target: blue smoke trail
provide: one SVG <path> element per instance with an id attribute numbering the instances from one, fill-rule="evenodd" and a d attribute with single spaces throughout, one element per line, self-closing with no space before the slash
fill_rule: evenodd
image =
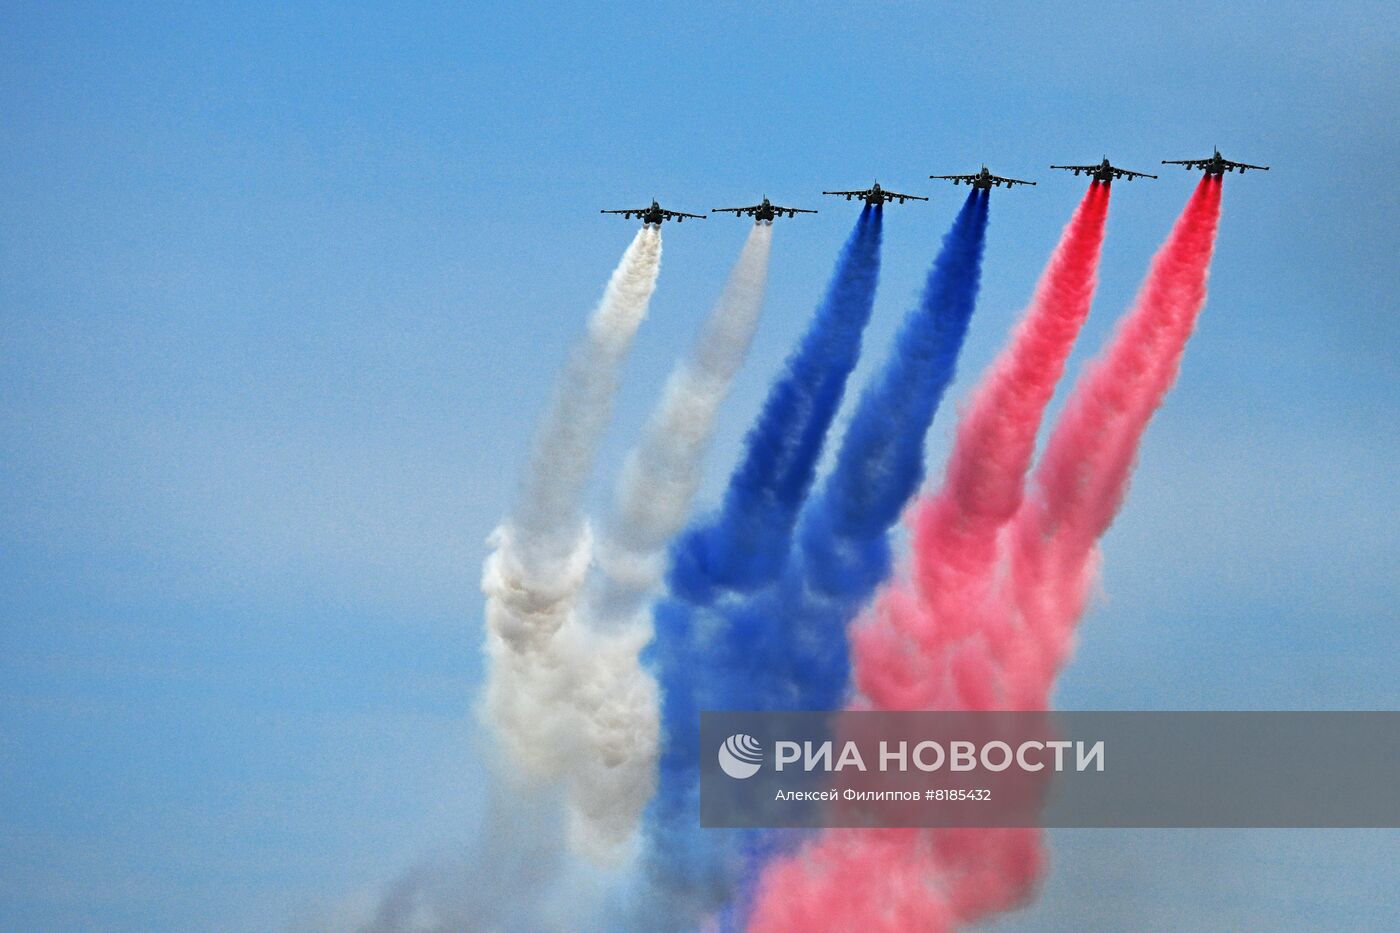
<path id="1" fill-rule="evenodd" d="M 957 215 L 928 274 L 919 305 L 904 321 L 892 354 L 876 380 L 864 391 L 845 435 L 833 471 L 802 512 L 798 538 L 800 545 L 778 586 L 751 601 L 744 611 L 744 622 L 782 626 L 790 632 L 784 646 L 765 638 L 763 645 L 782 648 L 764 661 L 766 670 L 787 681 L 783 691 L 784 708 L 828 710 L 844 702 L 849 672 L 847 626 L 891 572 L 890 531 L 924 479 L 924 442 L 945 390 L 951 384 L 978 294 L 989 207 L 988 191 L 973 189 Z"/>
<path id="2" fill-rule="evenodd" d="M 711 906 L 724 896 L 724 872 L 697 846 L 698 802 L 696 749 L 700 706 L 723 705 L 736 684 L 753 679 L 755 672 L 746 661 L 748 634 L 726 626 L 728 610 L 757 589 L 771 584 L 784 572 L 798 513 L 810 488 L 826 434 L 840 404 L 848 377 L 858 361 L 863 330 L 870 318 L 878 276 L 882 225 L 882 209 L 866 206 L 843 250 L 828 290 L 809 328 L 771 390 L 758 420 L 746 438 L 746 456 L 732 476 L 719 513 L 685 532 L 672 547 L 668 596 L 655 606 L 656 639 L 647 652 L 661 685 L 663 742 L 658 792 L 648 812 L 648 835 L 657 884 L 685 901 L 687 892 L 710 891 L 705 900 Z"/>
<path id="3" fill-rule="evenodd" d="M 892 354 L 875 380 L 864 390 L 842 442 L 834 468 L 801 513 L 797 548 L 780 581 L 744 603 L 731 617 L 734 628 L 761 633 L 755 639 L 764 675 L 747 697 L 726 697 L 727 709 L 833 709 L 845 703 L 849 675 L 849 644 L 845 630 L 892 570 L 890 531 L 924 479 L 924 443 L 941 400 L 952 380 L 977 299 L 989 209 L 989 193 L 974 188 L 957 215 L 928 274 L 919 305 L 905 317 Z M 739 889 L 721 919 L 722 929 L 741 929 L 761 867 L 773 855 L 797 842 L 797 833 L 729 833 L 739 870 Z"/>
<path id="4" fill-rule="evenodd" d="M 802 510 L 796 544 L 775 581 L 686 620 L 707 623 L 705 650 L 692 653 L 684 681 L 672 678 L 665 686 L 688 690 L 685 724 L 666 716 L 667 754 L 663 756 L 662 793 L 671 790 L 672 798 L 656 802 L 657 819 L 671 818 L 670 832 L 653 832 L 652 845 L 666 844 L 663 864 L 653 866 L 673 886 L 685 882 L 691 896 L 712 909 L 724 896 L 737 894 L 720 920 L 724 928 L 740 927 L 753 878 L 774 850 L 796 841 L 791 834 L 712 831 L 697 834 L 698 799 L 695 787 L 698 710 L 704 708 L 755 709 L 830 709 L 843 704 L 850 666 L 846 628 L 891 569 L 890 531 L 924 479 L 924 440 L 945 390 L 952 381 L 978 292 L 989 205 L 986 191 L 972 191 L 944 237 L 917 307 L 905 319 L 888 362 L 860 399 L 830 475 Z"/>

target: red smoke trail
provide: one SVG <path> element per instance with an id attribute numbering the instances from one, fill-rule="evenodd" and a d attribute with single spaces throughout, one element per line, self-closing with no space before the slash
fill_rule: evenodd
<path id="1" fill-rule="evenodd" d="M 1023 505 L 1010 529 L 1011 575 L 1017 608 L 1035 643 L 1035 651 L 1021 653 L 1024 664 L 1010 664 L 1011 656 L 1005 656 L 1009 708 L 1043 709 L 1055 676 L 1069 652 L 1073 633 L 1095 577 L 1098 540 L 1110 525 L 1124 499 L 1138 446 L 1149 422 L 1175 380 L 1184 350 L 1205 300 L 1207 275 L 1219 219 L 1221 188 L 1219 177 L 1204 177 L 1154 261 L 1134 307 L 1098 361 L 1080 379 L 1050 439 L 1035 478 L 1035 493 Z"/>
<path id="2" fill-rule="evenodd" d="M 1219 216 L 1220 179 L 1203 180 L 1153 263 L 1137 302 L 1098 361 L 1080 379 L 1036 472 L 1034 493 L 1018 506 L 1020 477 L 1017 420 L 981 403 L 1005 375 L 1005 356 L 972 407 L 960 433 L 945 488 L 915 515 L 914 580 L 889 584 L 852 635 L 860 708 L 1044 709 L 1056 674 L 1065 660 L 1097 566 L 1097 542 L 1122 504 L 1139 440 L 1172 383 L 1205 297 L 1205 282 Z M 760 885 L 750 929 L 765 931 L 826 929 L 946 931 L 1025 903 L 1043 870 L 1045 856 L 1037 829 L 855 830 L 829 830 L 796 854 L 770 863 Z M 980 462 L 970 459 L 980 439 L 1003 438 Z M 988 432 L 973 436 L 980 421 Z"/>
<path id="3" fill-rule="evenodd" d="M 856 654 L 866 649 L 891 658 L 891 652 L 865 643 L 895 634 L 913 638 L 929 650 L 963 639 L 984 626 L 981 608 L 989 604 L 986 590 L 997 562 L 998 533 L 1018 510 L 1043 413 L 1091 306 L 1109 202 L 1109 185 L 1092 184 L 1064 231 L 1012 341 L 985 376 L 961 422 L 942 490 L 916 504 L 911 515 L 917 596 L 890 588 L 881 608 L 895 624 L 896 633 L 865 626 L 854 632 Z M 937 693 L 943 684 L 916 665 L 903 676 L 892 679 L 887 665 L 877 665 L 880 675 L 870 680 L 863 676 L 870 667 L 857 665 L 857 687 L 881 709 L 941 708 L 949 702 Z M 904 661 L 917 660 L 906 652 L 894 652 Z"/>

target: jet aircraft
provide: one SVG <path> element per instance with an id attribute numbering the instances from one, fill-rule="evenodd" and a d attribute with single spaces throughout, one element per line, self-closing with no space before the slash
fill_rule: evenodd
<path id="1" fill-rule="evenodd" d="M 974 174 L 956 175 L 930 176 L 931 179 L 952 181 L 954 185 L 965 183 L 975 188 L 985 190 L 995 186 L 1000 186 L 1004 184 L 1009 188 L 1015 185 L 1037 185 L 1035 181 L 1027 181 L 992 175 L 984 164 L 979 172 Z"/>
<path id="2" fill-rule="evenodd" d="M 1051 169 L 1071 170 L 1076 176 L 1083 172 L 1089 175 L 1096 181 L 1110 185 L 1115 179 L 1124 178 L 1130 181 L 1137 177 L 1158 178 L 1155 175 L 1113 167 L 1106 156 L 1098 165 L 1052 165 Z"/>
<path id="3" fill-rule="evenodd" d="M 871 188 L 862 190 L 840 191 L 823 191 L 824 195 L 844 196 L 846 200 L 850 200 L 854 197 L 860 197 L 867 205 L 879 206 L 888 201 L 898 200 L 901 204 L 908 200 L 918 200 L 927 201 L 929 198 L 907 194 L 903 194 L 882 189 L 877 180 Z"/>
<path id="4" fill-rule="evenodd" d="M 743 207 L 731 208 L 714 208 L 711 212 L 732 212 L 739 216 L 749 216 L 754 218 L 756 222 L 771 222 L 778 216 L 785 215 L 790 218 L 799 213 L 818 213 L 814 210 L 798 209 L 774 205 L 765 196 L 760 204 Z"/>
<path id="5" fill-rule="evenodd" d="M 667 220 L 675 220 L 679 223 L 686 218 L 705 219 L 705 215 L 699 215 L 669 210 L 661 208 L 657 201 L 653 200 L 650 207 L 637 209 L 601 210 L 600 213 L 609 214 L 621 214 L 626 219 L 631 219 L 634 215 L 646 225 L 658 225 Z"/>
<path id="6" fill-rule="evenodd" d="M 1174 164 L 1183 165 L 1186 170 L 1201 170 L 1210 175 L 1222 176 L 1226 172 L 1232 172 L 1237 170 L 1242 174 L 1251 169 L 1267 171 L 1270 167 L 1231 161 L 1222 157 L 1217 147 L 1211 157 L 1206 159 L 1186 160 L 1163 160 L 1162 164 Z"/>

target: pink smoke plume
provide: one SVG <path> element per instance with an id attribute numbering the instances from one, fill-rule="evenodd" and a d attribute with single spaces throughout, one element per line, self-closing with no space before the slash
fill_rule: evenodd
<path id="1" fill-rule="evenodd" d="M 1023 492 L 1039 422 L 1091 300 L 1108 192 L 1091 189 L 1066 229 L 1022 325 L 979 389 L 960 427 L 943 488 L 914 506 L 911 578 L 888 583 L 852 631 L 856 709 L 1042 709 L 1066 659 L 1097 568 L 1097 543 L 1123 501 L 1140 438 L 1172 383 L 1201 307 L 1219 214 L 1220 180 L 1206 176 L 1156 256 L 1137 300 L 1101 355 L 1079 380 L 1036 472 L 1029 496 Z M 1016 907 L 1030 899 L 1046 862 L 1039 829 L 855 829 L 826 831 L 795 853 L 769 863 L 759 884 L 749 929 L 763 931 L 862 929 L 868 931 L 949 930 Z"/>
<path id="2" fill-rule="evenodd" d="M 1050 438 L 1034 479 L 1035 490 L 1016 515 L 1009 533 L 1011 590 L 1029 638 L 1017 640 L 1032 647 L 1018 652 L 1029 664 L 1013 665 L 1011 653 L 1004 652 L 999 665 L 1006 670 L 1007 708 L 1045 709 L 1055 676 L 1070 652 L 1073 635 L 1095 577 L 1098 560 L 1097 543 L 1115 517 L 1125 497 L 1136 453 L 1148 424 L 1174 382 L 1186 347 L 1206 298 L 1206 282 L 1220 215 L 1221 178 L 1208 175 L 1202 180 L 1154 261 L 1135 305 L 1100 358 L 1082 376 Z"/>

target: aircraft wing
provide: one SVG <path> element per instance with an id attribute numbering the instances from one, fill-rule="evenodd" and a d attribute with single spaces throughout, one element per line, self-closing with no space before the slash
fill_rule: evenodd
<path id="1" fill-rule="evenodd" d="M 898 199 L 902 200 L 907 199 L 928 201 L 929 198 L 910 194 L 906 194 L 885 190 L 883 193 L 887 199 Z"/>
<path id="2" fill-rule="evenodd" d="M 998 182 L 1006 185 L 1010 187 L 1018 184 L 1023 185 L 1036 185 L 1036 182 L 1016 179 L 992 175 L 991 178 L 994 182 Z"/>
<path id="3" fill-rule="evenodd" d="M 1211 161 L 1210 159 L 1203 159 L 1201 160 L 1162 160 L 1162 164 L 1173 164 L 1182 165 L 1189 169 L 1203 167 Z"/>
<path id="4" fill-rule="evenodd" d="M 683 212 L 662 209 L 662 214 L 667 218 L 690 218 L 705 219 L 705 215 L 699 215 Z"/>
<path id="5" fill-rule="evenodd" d="M 1242 174 L 1246 169 L 1262 170 L 1269 171 L 1269 167 L 1231 161 L 1232 160 L 1222 160 L 1227 167 L 1239 169 Z"/>
<path id="6" fill-rule="evenodd" d="M 639 209 L 629 209 L 607 210 L 601 210 L 600 213 L 609 214 L 621 214 L 630 215 L 635 214 L 639 216 L 647 211 L 649 208 L 643 208 Z"/>
<path id="7" fill-rule="evenodd" d="M 1082 172 L 1093 172 L 1097 171 L 1102 167 L 1096 164 L 1094 165 L 1051 165 L 1051 169 L 1071 170 L 1077 173 Z"/>
<path id="8" fill-rule="evenodd" d="M 1137 172 L 1129 170 L 1113 168 L 1113 171 L 1120 177 L 1125 177 L 1130 179 L 1137 177 L 1146 177 L 1156 179 L 1158 176 L 1145 173 Z"/>
<path id="9" fill-rule="evenodd" d="M 863 190 L 839 191 L 823 191 L 823 195 L 852 196 L 857 196 L 864 197 L 870 194 L 871 189 Z"/>
<path id="10" fill-rule="evenodd" d="M 772 204 L 772 209 L 776 212 L 786 213 L 790 215 L 797 213 L 818 213 L 818 211 L 809 209 L 798 209 L 773 205 Z"/>
<path id="11" fill-rule="evenodd" d="M 930 179 L 941 180 L 948 180 L 953 181 L 955 185 L 964 182 L 970 184 L 974 182 L 978 176 L 970 174 L 965 174 L 961 175 L 929 176 Z"/>
<path id="12" fill-rule="evenodd" d="M 755 212 L 761 208 L 761 205 L 755 205 L 751 206 L 730 208 L 714 208 L 711 212 L 732 212 L 738 214 L 750 213 Z"/>

